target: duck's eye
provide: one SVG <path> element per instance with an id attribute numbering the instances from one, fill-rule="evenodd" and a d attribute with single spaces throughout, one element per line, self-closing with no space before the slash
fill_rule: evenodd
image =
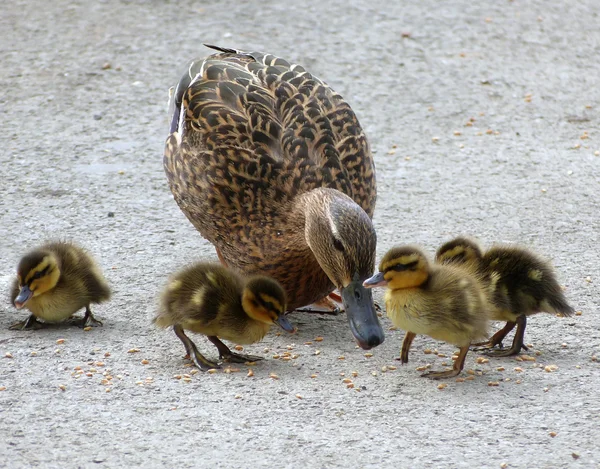
<path id="1" fill-rule="evenodd" d="M 35 280 L 39 279 L 43 277 L 44 273 L 43 271 L 38 271 L 33 275 L 32 280 Z"/>
<path id="2" fill-rule="evenodd" d="M 341 252 L 344 252 L 345 250 L 344 246 L 341 241 L 337 238 L 334 237 L 333 240 L 333 244 L 335 248 L 336 249 Z"/>

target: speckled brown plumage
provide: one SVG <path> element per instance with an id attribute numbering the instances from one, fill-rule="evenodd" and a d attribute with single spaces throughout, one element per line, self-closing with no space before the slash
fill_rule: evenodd
<path id="1" fill-rule="evenodd" d="M 216 48 L 221 52 L 193 63 L 175 91 L 171 132 L 166 142 L 164 166 L 171 189 L 180 208 L 202 235 L 215 245 L 228 265 L 247 273 L 263 273 L 274 277 L 285 287 L 291 309 L 314 302 L 333 290 L 334 284 L 318 263 L 305 239 L 305 208 L 315 201 L 308 195 L 321 188 L 332 189 L 349 197 L 366 212 L 365 221 L 356 213 L 356 238 L 352 246 L 358 271 L 374 268 L 375 235 L 370 222 L 375 207 L 376 187 L 373 161 L 364 132 L 349 105 L 327 85 L 301 67 L 269 54 L 240 52 Z"/>

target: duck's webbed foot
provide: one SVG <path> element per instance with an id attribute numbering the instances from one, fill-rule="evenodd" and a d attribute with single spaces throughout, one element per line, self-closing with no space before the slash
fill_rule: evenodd
<path id="1" fill-rule="evenodd" d="M 83 318 L 80 323 L 80 327 L 84 328 L 87 327 L 92 327 L 101 326 L 103 325 L 102 321 L 99 320 L 95 318 L 93 314 L 89 305 L 86 308 L 85 314 Z"/>
<path id="2" fill-rule="evenodd" d="M 214 336 L 208 336 L 208 338 L 218 349 L 220 358 L 225 362 L 232 363 L 241 363 L 252 362 L 256 361 L 263 360 L 263 357 L 251 355 L 240 354 L 232 352 L 218 337 Z"/>
<path id="3" fill-rule="evenodd" d="M 210 369 L 217 369 L 221 368 L 219 364 L 211 361 L 205 358 L 198 350 L 194 343 L 186 336 L 182 327 L 178 325 L 174 325 L 173 329 L 178 338 L 182 341 L 186 350 L 187 355 L 198 368 L 203 371 L 206 371 Z"/>
<path id="4" fill-rule="evenodd" d="M 488 350 L 482 353 L 488 356 L 495 357 L 507 357 L 517 355 L 520 353 L 521 349 L 528 350 L 528 347 L 524 345 L 524 334 L 526 326 L 526 316 L 523 315 L 518 317 L 516 322 L 512 325 L 517 324 L 517 330 L 514 337 L 513 342 L 511 347 L 507 349 Z"/>
<path id="5" fill-rule="evenodd" d="M 330 315 L 336 315 L 340 314 L 343 310 L 342 306 L 340 305 L 341 301 L 341 297 L 336 293 L 331 293 L 331 294 L 312 304 L 301 308 L 296 309 L 296 311 Z"/>
<path id="6" fill-rule="evenodd" d="M 433 371 L 433 370 L 426 373 L 424 373 L 419 376 L 424 377 L 425 377 L 436 380 L 458 376 L 460 374 L 461 370 L 451 369 L 453 370 L 441 371 Z"/>
<path id="7" fill-rule="evenodd" d="M 494 334 L 489 340 L 485 342 L 475 343 L 471 345 L 473 351 L 487 351 L 496 347 L 503 348 L 502 343 L 507 334 L 514 328 L 517 323 L 516 322 L 508 321 L 505 326 Z"/>
<path id="8" fill-rule="evenodd" d="M 432 371 L 422 374 L 421 377 L 427 377 L 431 379 L 437 380 L 447 378 L 451 378 L 459 375 L 463 368 L 466 356 L 469 350 L 469 344 L 460 348 L 459 354 L 453 365 L 453 369 L 445 371 Z"/>
<path id="9" fill-rule="evenodd" d="M 37 330 L 42 329 L 47 327 L 48 325 L 47 323 L 43 323 L 37 320 L 36 316 L 32 314 L 25 320 L 14 324 L 8 327 L 11 330 Z"/>

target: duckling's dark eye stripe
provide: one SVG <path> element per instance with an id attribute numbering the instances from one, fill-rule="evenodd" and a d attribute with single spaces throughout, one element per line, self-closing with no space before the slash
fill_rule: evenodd
<path id="1" fill-rule="evenodd" d="M 390 271 L 395 271 L 400 272 L 408 270 L 414 270 L 418 263 L 418 261 L 414 261 L 407 264 L 396 264 L 389 267 L 383 272 L 386 273 Z"/>
<path id="2" fill-rule="evenodd" d="M 48 266 L 43 269 L 43 270 L 37 272 L 32 276 L 31 281 L 39 279 L 48 274 L 50 269 L 50 266 Z"/>

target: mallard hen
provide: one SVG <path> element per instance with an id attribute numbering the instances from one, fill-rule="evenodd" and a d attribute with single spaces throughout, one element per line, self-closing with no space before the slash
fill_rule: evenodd
<path id="1" fill-rule="evenodd" d="M 301 67 L 269 54 L 239 51 L 210 46 L 219 53 L 191 63 L 172 95 L 172 123 L 164 154 L 164 166 L 171 190 L 180 208 L 201 234 L 215 246 L 221 262 L 246 274 L 263 274 L 274 278 L 282 284 L 287 294 L 289 308 L 294 309 L 316 302 L 338 287 L 351 329 L 360 346 L 366 349 L 382 344 L 384 336 L 375 311 L 371 292 L 363 287 L 362 282 L 372 274 L 375 266 L 376 235 L 371 220 L 375 206 L 376 192 L 374 163 L 364 132 L 350 106 L 326 84 Z"/>

